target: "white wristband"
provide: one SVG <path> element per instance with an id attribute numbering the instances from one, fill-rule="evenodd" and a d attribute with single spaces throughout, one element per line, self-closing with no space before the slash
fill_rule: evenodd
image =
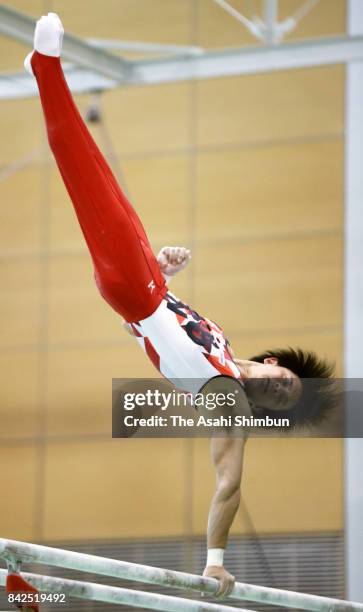
<path id="1" fill-rule="evenodd" d="M 207 564 L 206 562 L 207 567 L 210 566 L 218 566 L 223 567 L 224 551 L 224 549 L 220 548 L 211 548 L 213 549 L 208 549 L 207 560 Z"/>

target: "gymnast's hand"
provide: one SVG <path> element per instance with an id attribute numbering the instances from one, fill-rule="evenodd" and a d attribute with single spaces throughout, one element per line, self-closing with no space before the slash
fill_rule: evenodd
<path id="1" fill-rule="evenodd" d="M 235 581 L 235 577 L 228 572 L 223 566 L 207 566 L 204 571 L 203 574 L 204 577 L 216 578 L 219 582 L 218 588 L 215 594 L 215 596 L 220 598 L 228 596 L 231 592 L 233 588 Z"/>
<path id="2" fill-rule="evenodd" d="M 191 251 L 183 247 L 172 247 L 164 246 L 160 251 L 157 257 L 160 269 L 163 274 L 167 276 L 173 276 L 177 273 L 184 269 L 188 264 L 191 258 Z"/>

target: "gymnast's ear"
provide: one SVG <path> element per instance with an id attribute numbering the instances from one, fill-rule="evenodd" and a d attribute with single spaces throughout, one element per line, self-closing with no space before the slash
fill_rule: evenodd
<path id="1" fill-rule="evenodd" d="M 266 364 L 274 365 L 278 365 L 278 359 L 275 357 L 271 357 L 273 356 L 269 357 L 264 358 L 264 359 L 263 363 Z"/>

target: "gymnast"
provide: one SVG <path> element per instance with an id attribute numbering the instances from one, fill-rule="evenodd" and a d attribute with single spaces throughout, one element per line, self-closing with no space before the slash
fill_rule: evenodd
<path id="1" fill-rule="evenodd" d="M 306 399 L 305 379 L 317 378 L 323 381 L 332 376 L 332 367 L 314 353 L 290 348 L 266 351 L 249 359 L 237 359 L 221 328 L 215 323 L 201 315 L 170 293 L 167 284 L 172 276 L 187 266 L 191 253 L 183 247 L 166 247 L 155 257 L 140 220 L 116 181 L 75 106 L 63 74 L 60 61 L 63 33 L 62 23 L 56 14 L 50 13 L 37 22 L 34 39 L 34 49 L 25 60 L 25 67 L 37 80 L 50 145 L 77 216 L 92 258 L 96 283 L 101 295 L 121 317 L 161 374 L 184 389 L 192 379 L 207 381 L 217 376 L 225 376 L 239 380 L 245 391 L 253 413 L 272 416 L 288 415 L 292 427 L 317 422 L 333 404 L 328 390 L 318 384 Z M 223 556 L 230 528 L 239 505 L 245 438 L 212 438 L 212 456 L 216 472 L 216 489 L 211 505 L 208 523 L 208 556 L 204 574 L 220 580 L 217 596 L 226 596 L 233 589 L 234 577 L 223 567 Z"/>

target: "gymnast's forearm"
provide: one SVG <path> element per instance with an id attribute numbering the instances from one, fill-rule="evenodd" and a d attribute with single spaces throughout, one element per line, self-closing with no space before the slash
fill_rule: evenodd
<path id="1" fill-rule="evenodd" d="M 208 521 L 207 539 L 208 545 L 208 549 L 225 549 L 227 544 L 228 535 L 240 503 L 240 482 L 225 484 L 222 483 L 217 487 L 211 503 Z"/>
<path id="2" fill-rule="evenodd" d="M 208 552 L 207 566 L 223 566 L 223 552 L 226 547 L 230 529 L 239 506 L 242 475 L 244 450 L 246 441 L 245 437 L 226 436 L 228 437 L 212 437 L 211 442 L 211 453 L 216 473 L 216 489 L 212 499 L 209 513 L 207 534 Z"/>

